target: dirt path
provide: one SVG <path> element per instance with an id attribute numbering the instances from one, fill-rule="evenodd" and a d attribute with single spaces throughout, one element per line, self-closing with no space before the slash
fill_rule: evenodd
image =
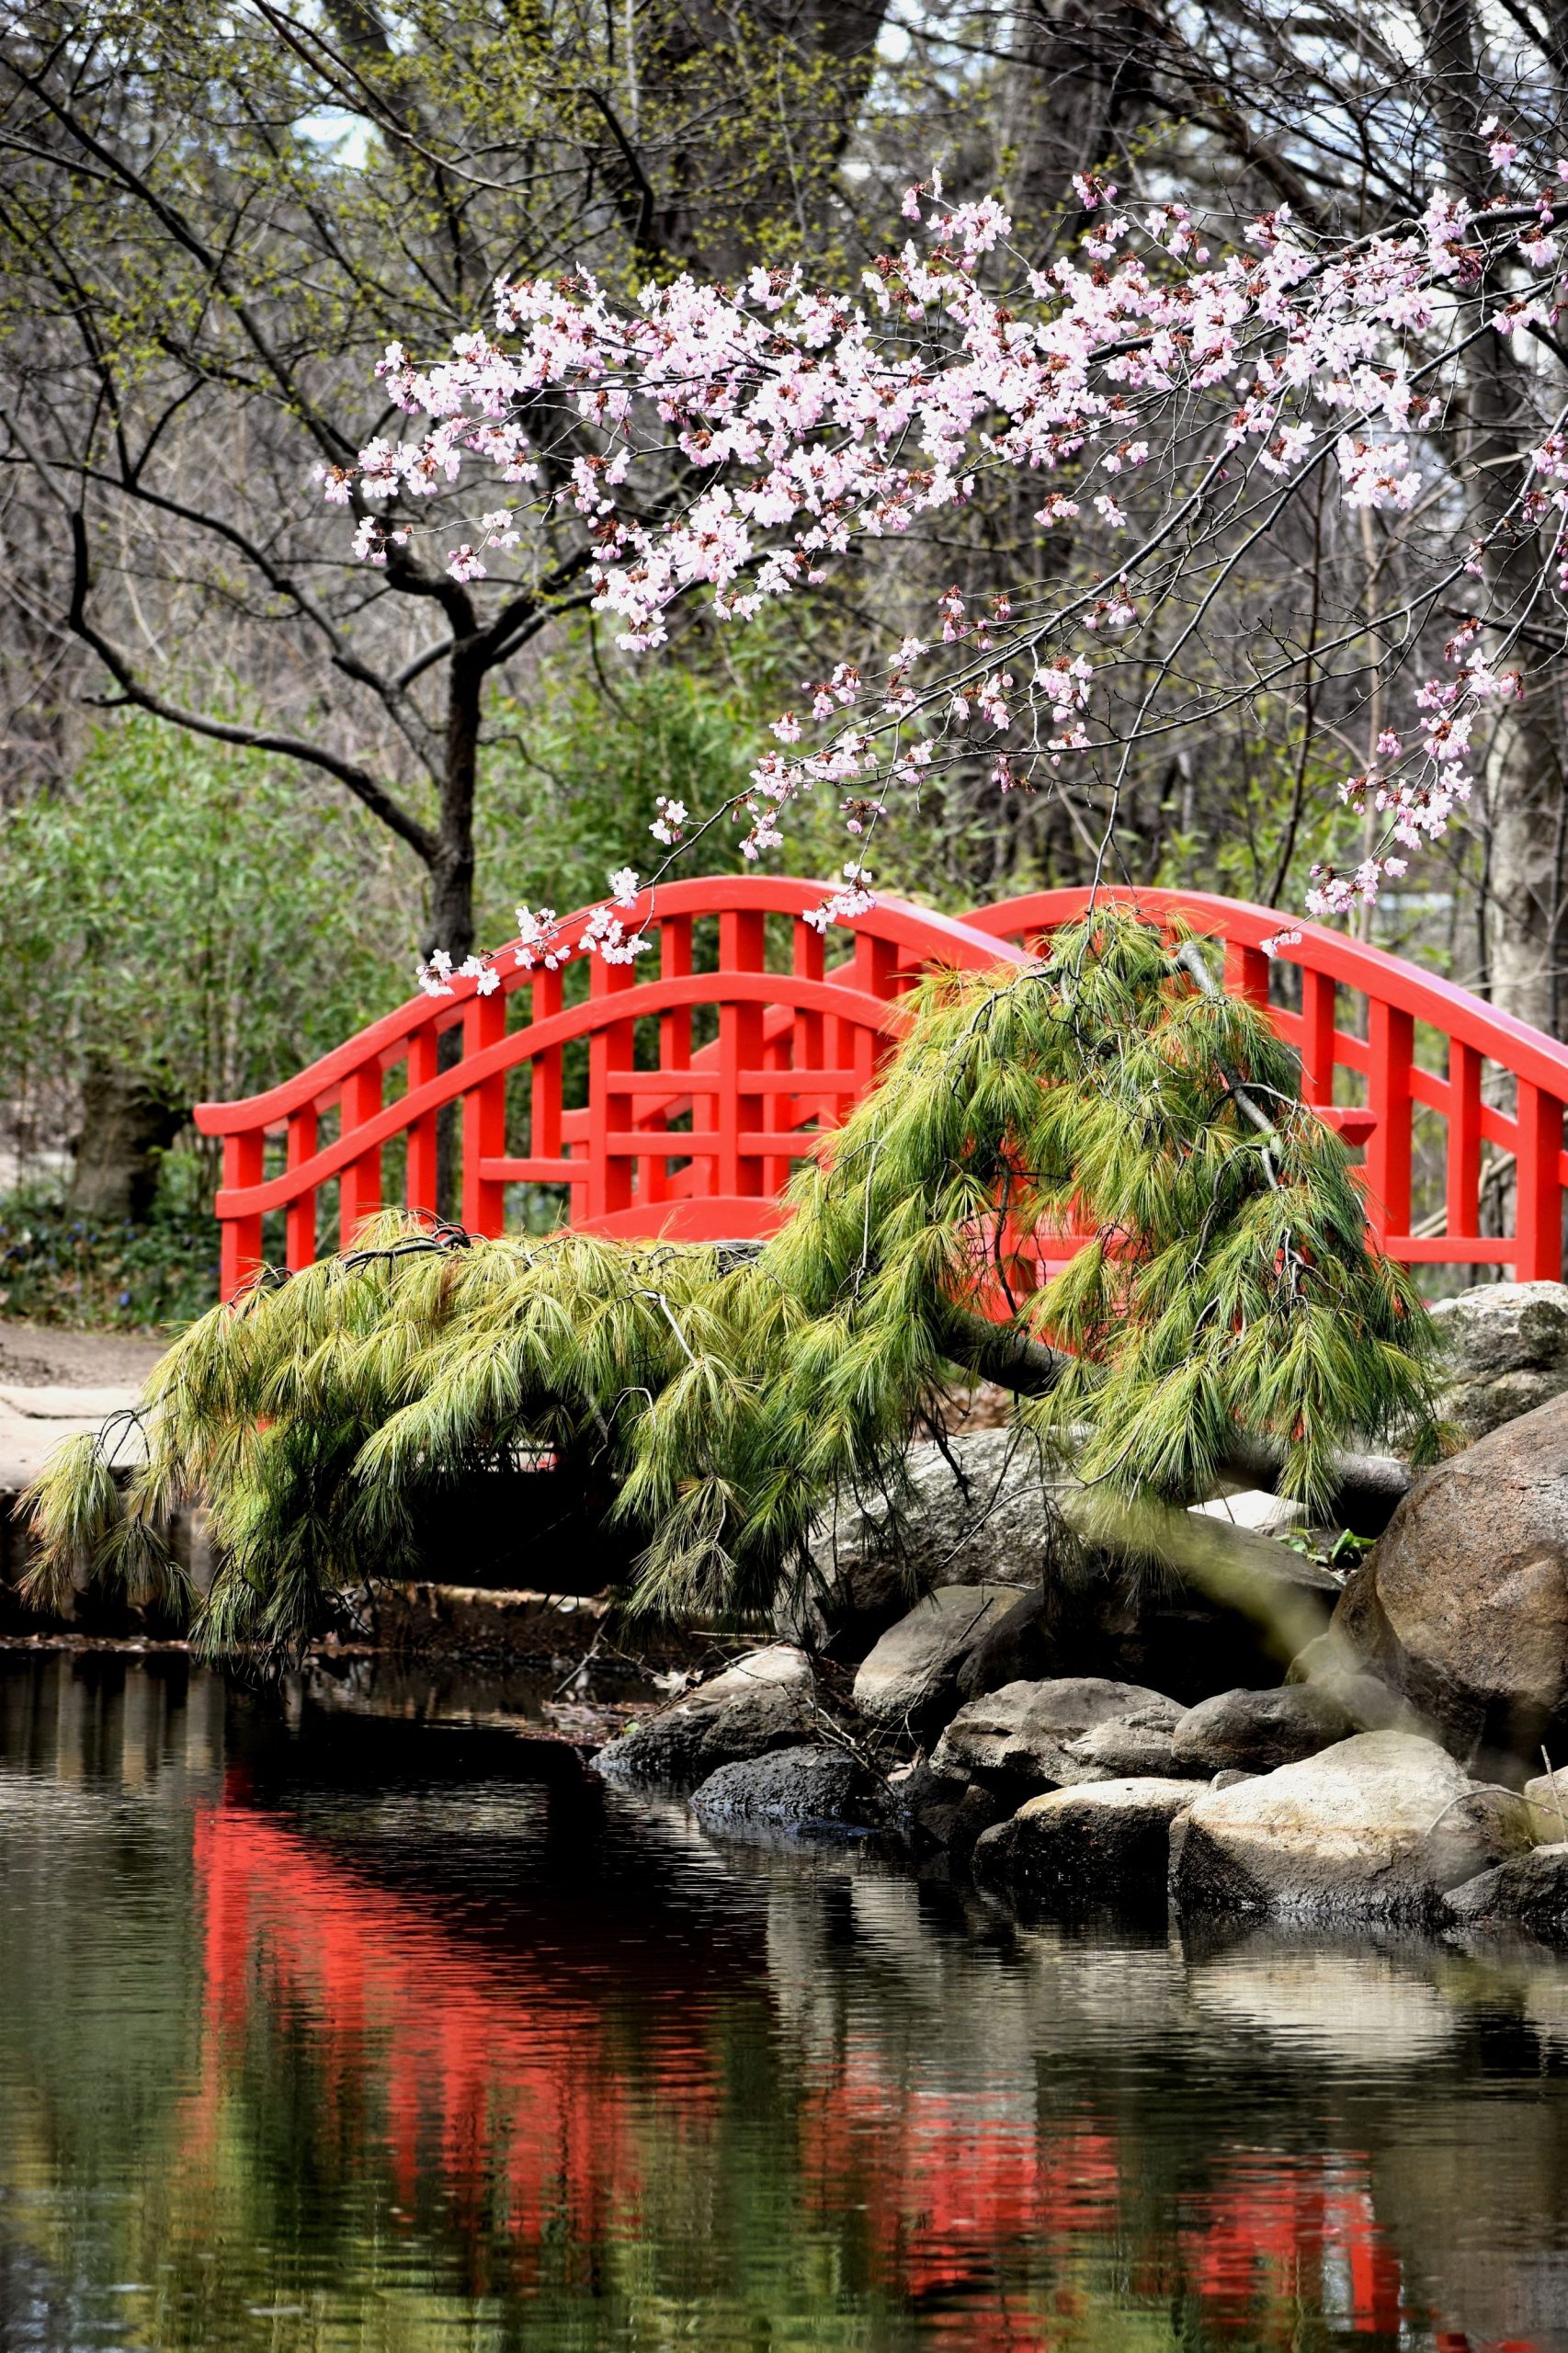
<path id="1" fill-rule="evenodd" d="M 0 1384 L 15 1386 L 113 1387 L 138 1388 L 164 1351 L 164 1342 L 134 1333 L 82 1331 L 0 1317 Z"/>
<path id="2" fill-rule="evenodd" d="M 0 1495 L 16 1491 L 36 1476 L 56 1447 L 68 1436 L 96 1430 L 108 1415 L 133 1404 L 142 1381 L 164 1350 L 162 1342 L 132 1334 L 73 1330 L 0 1317 Z"/>

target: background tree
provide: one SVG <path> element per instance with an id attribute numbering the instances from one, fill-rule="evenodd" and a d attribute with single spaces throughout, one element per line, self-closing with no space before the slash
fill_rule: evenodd
<path id="1" fill-rule="evenodd" d="M 481 323 L 497 274 L 591 262 L 614 280 L 764 248 L 783 220 L 797 244 L 821 232 L 824 181 L 863 93 L 878 17 L 859 6 L 726 17 L 723 39 L 700 13 L 534 12 L 477 0 L 382 17 L 359 0 L 305 16 L 258 1 L 223 20 L 155 4 L 26 11 L 5 50 L 0 223 L 11 258 L 3 289 L 5 460 L 51 504 L 57 585 L 48 620 L 80 641 L 107 676 L 108 694 L 207 738 L 266 752 L 334 778 L 416 858 L 426 873 L 426 936 L 462 958 L 473 944 L 474 820 L 487 683 L 582 602 L 591 536 L 575 509 L 553 497 L 574 453 L 560 448 L 514 580 L 497 595 L 447 560 L 440 470 L 404 498 L 435 535 L 412 550 L 399 514 L 383 517 L 378 575 L 365 574 L 311 477 L 350 465 L 387 415 L 373 388 L 373 360 L 393 336 L 429 349 Z"/>
<path id="2" fill-rule="evenodd" d="M 1138 85 L 1142 104 L 1108 126 L 1104 160 L 1149 158 L 1148 126 L 1162 127 L 1155 152 L 1184 190 L 1240 219 L 1283 202 L 1309 233 L 1333 237 L 1382 233 L 1420 214 L 1435 188 L 1478 210 L 1497 194 L 1494 140 L 1508 143 L 1510 187 L 1523 195 L 1555 188 L 1568 116 L 1568 29 L 1551 7 L 1483 8 L 1473 0 L 1421 0 L 1376 14 L 1341 0 L 1309 16 L 1233 0 L 1178 11 L 1158 0 L 1139 11 L 1135 32 L 1103 24 L 1102 65 Z M 1508 511 L 1520 457 L 1568 396 L 1567 354 L 1554 322 L 1532 319 L 1514 336 L 1467 332 L 1500 301 L 1514 268 L 1495 247 L 1456 295 L 1462 362 L 1445 396 L 1456 426 L 1441 450 L 1483 556 L 1489 595 L 1501 608 L 1532 608 L 1523 643 L 1532 690 L 1497 717 L 1470 828 L 1480 850 L 1481 944 L 1472 974 L 1505 1008 L 1555 1034 L 1562 1024 L 1565 778 L 1562 623 L 1538 608 L 1546 550 L 1537 528 Z M 1399 604 L 1400 553 L 1371 536 L 1357 582 L 1354 548 L 1315 551 L 1311 572 L 1338 574 L 1336 603 L 1358 609 L 1380 655 L 1395 650 L 1381 618 Z M 1379 716 L 1369 691 L 1360 714 Z"/>

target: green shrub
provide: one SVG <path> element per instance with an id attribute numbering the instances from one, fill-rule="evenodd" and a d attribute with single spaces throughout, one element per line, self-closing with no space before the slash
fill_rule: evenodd
<path id="1" fill-rule="evenodd" d="M 33 1181 L 0 1199 L 0 1313 L 44 1322 L 97 1327 L 147 1328 L 184 1324 L 215 1303 L 218 1293 L 217 1227 L 212 1216 L 210 1182 L 204 1154 L 178 1148 L 165 1156 L 152 1217 L 143 1224 L 98 1225 L 72 1215 L 60 1181 Z"/>

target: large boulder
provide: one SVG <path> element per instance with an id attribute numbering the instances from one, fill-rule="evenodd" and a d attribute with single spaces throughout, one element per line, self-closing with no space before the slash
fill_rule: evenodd
<path id="1" fill-rule="evenodd" d="M 1514 1421 L 1424 1474 L 1402 1503 L 1374 1552 L 1351 1578 L 1336 1609 L 1332 1632 L 1337 1643 L 1404 1695 L 1461 1757 L 1505 1752 L 1530 1757 L 1568 1707 L 1568 1393 Z"/>
<path id="2" fill-rule="evenodd" d="M 799 1649 L 778 1643 L 751 1654 L 655 1714 L 636 1722 L 596 1756 L 597 1768 L 612 1779 L 690 1788 L 724 1765 L 802 1743 L 813 1730 L 814 1687 L 809 1662 Z"/>
<path id="3" fill-rule="evenodd" d="M 808 1575 L 780 1597 L 775 1619 L 790 1639 L 853 1657 L 906 1613 L 914 1597 L 932 1588 L 1006 1585 L 1019 1591 L 1054 1582 L 1072 1546 L 1051 1501 L 1052 1486 L 1035 1440 L 1016 1429 L 988 1428 L 912 1444 L 905 1454 L 906 1494 L 844 1495 L 820 1517 L 810 1534 Z"/>
<path id="4" fill-rule="evenodd" d="M 1156 1580 L 1146 1575 L 1149 1529 L 1120 1526 L 1101 1493 L 1047 1472 L 1034 1440 L 1016 1429 L 973 1431 L 907 1449 L 903 1491 L 845 1496 L 814 1528 L 807 1573 L 780 1592 L 775 1622 L 789 1639 L 849 1661 L 859 1656 L 908 1609 L 916 1595 L 939 1586 L 1013 1586 L 1019 1597 L 1011 1622 L 966 1667 L 961 1696 L 970 1699 L 1009 1680 L 1073 1675 L 1153 1677 L 1188 1703 L 1231 1682 L 1268 1680 L 1325 1623 L 1338 1583 L 1289 1545 L 1200 1513 L 1168 1512 L 1155 1534 L 1169 1574 Z"/>
<path id="5" fill-rule="evenodd" d="M 1467 1928 L 1499 1927 L 1521 1930 L 1544 1941 L 1568 1942 L 1568 1842 L 1527 1848 L 1450 1891 L 1446 1901 L 1449 1917 Z"/>
<path id="6" fill-rule="evenodd" d="M 937 1586 L 883 1633 L 858 1668 L 853 1685 L 854 1705 L 868 1721 L 885 1730 L 923 1740 L 935 1733 L 954 1709 L 960 1671 L 971 1653 L 1018 1598 L 1015 1587 L 982 1585 Z"/>
<path id="7" fill-rule="evenodd" d="M 1062 1673 L 1067 1650 L 1061 1638 L 1061 1599 L 1058 1592 L 1044 1588 L 1019 1596 L 970 1654 L 959 1674 L 959 1697 L 965 1701 L 990 1693 L 1014 1681 L 1039 1681 Z"/>
<path id="8" fill-rule="evenodd" d="M 932 1769 L 939 1776 L 966 1781 L 975 1779 L 1010 1794 L 1016 1804 L 1027 1795 L 1107 1778 L 1106 1768 L 1074 1754 L 1071 1745 L 1090 1730 L 1150 1708 L 1170 1710 L 1172 1705 L 1151 1688 L 1105 1678 L 1085 1677 L 1015 1682 L 962 1706 L 948 1725 L 931 1756 Z"/>
<path id="9" fill-rule="evenodd" d="M 1190 1781 L 1163 1778 L 1127 1778 L 1061 1789 L 1030 1799 L 1011 1819 L 986 1831 L 975 1845 L 972 1866 L 981 1883 L 1074 1905 L 1165 1897 L 1172 1824 L 1192 1807 L 1199 1792 Z"/>
<path id="10" fill-rule="evenodd" d="M 1175 1726 L 1171 1740 L 1171 1760 L 1175 1771 L 1206 1777 L 1229 1769 L 1262 1774 L 1300 1760 L 1348 1737 L 1358 1728 L 1347 1711 L 1332 1694 L 1310 1683 L 1262 1690 L 1236 1689 L 1218 1694 L 1188 1710 Z"/>
<path id="11" fill-rule="evenodd" d="M 1450 1756 L 1431 1742 L 1400 1732 L 1361 1733 L 1271 1774 L 1199 1794 L 1171 1838 L 1171 1893 L 1183 1910 L 1263 1913 L 1308 1920 L 1430 1919 L 1438 1912 L 1442 1893 L 1532 1845 L 1528 1808 L 1510 1790 L 1472 1783 Z"/>
<path id="12" fill-rule="evenodd" d="M 865 1767 L 846 1749 L 824 1745 L 802 1745 L 721 1767 L 697 1788 L 689 1801 L 693 1811 L 705 1824 L 718 1828 L 758 1823 L 800 1829 L 831 1826 L 873 1827 L 881 1820 L 883 1806 L 880 1786 Z"/>
<path id="13" fill-rule="evenodd" d="M 1568 1392 L 1568 1287 L 1557 1281 L 1536 1281 L 1483 1284 L 1433 1308 L 1448 1347 L 1449 1376 L 1442 1410 L 1474 1439 Z"/>

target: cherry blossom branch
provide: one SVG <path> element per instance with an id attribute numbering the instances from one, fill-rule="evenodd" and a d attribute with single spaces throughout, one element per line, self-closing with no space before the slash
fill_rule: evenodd
<path id="1" fill-rule="evenodd" d="M 1136 754 L 1156 734 L 1213 714 L 1259 688 L 1256 676 L 1170 710 L 1173 688 L 1220 603 L 1333 462 L 1343 509 L 1408 517 L 1429 490 L 1428 454 L 1459 483 L 1468 358 L 1493 335 L 1551 334 L 1562 298 L 1552 189 L 1521 202 L 1506 193 L 1518 150 L 1500 132 L 1489 150 L 1503 189 L 1480 209 L 1439 194 L 1399 233 L 1305 238 L 1282 207 L 1215 261 L 1187 208 L 1165 202 L 1135 223 L 1093 177 L 1075 183 L 1090 223 L 1079 254 L 994 293 L 1012 224 L 993 199 L 940 210 L 938 185 L 910 190 L 904 211 L 926 233 L 865 273 L 869 303 L 806 286 L 799 272 L 754 270 L 736 292 L 683 278 L 619 307 L 591 278 L 500 285 L 494 333 L 460 336 L 449 359 L 421 369 L 395 344 L 380 368 L 395 406 L 426 422 L 411 439 L 377 436 L 351 466 L 325 470 L 326 494 L 356 506 L 363 558 L 405 568 L 418 503 L 475 466 L 544 510 L 574 506 L 588 530 L 595 604 L 622 620 L 627 646 L 658 645 L 669 604 L 701 587 L 721 617 L 740 621 L 824 581 L 835 560 L 969 505 L 987 475 L 1055 475 L 1035 519 L 1044 534 L 1094 514 L 1112 570 L 1030 588 L 1004 581 L 977 610 L 955 586 L 937 599 L 937 641 L 905 635 L 872 678 L 845 661 L 774 725 L 778 744 L 724 807 L 747 818 L 746 855 L 778 847 L 788 809 L 804 794 L 831 788 L 857 849 L 820 919 L 846 919 L 866 903 L 865 851 L 896 791 L 917 793 L 940 767 L 982 756 L 999 791 L 1031 786 L 1116 746 L 1100 869 Z M 1543 597 L 1568 594 L 1568 455 L 1560 415 L 1519 457 L 1512 494 L 1494 503 L 1459 567 L 1441 560 L 1378 626 L 1408 625 L 1407 651 L 1457 576 L 1481 582 L 1477 602 L 1415 694 L 1415 725 L 1381 733 L 1375 765 L 1340 788 L 1346 805 L 1378 812 L 1383 836 L 1353 872 L 1317 871 L 1308 905 L 1342 913 L 1404 869 L 1403 850 L 1438 837 L 1472 789 L 1468 759 L 1478 717 L 1522 692 L 1521 674 L 1500 669 Z M 519 541 L 516 502 L 483 511 L 445 567 L 460 592 Z M 1323 629 L 1315 586 L 1308 646 L 1278 645 L 1278 674 L 1326 667 L 1367 626 Z M 708 827 L 666 800 L 653 830 L 671 858 Z M 1188 604 L 1173 640 L 1145 665 L 1142 649 L 1157 617 L 1178 597 Z M 640 944 L 608 914 L 597 952 L 631 956 Z M 1119 678 L 1142 665 L 1129 723 L 1112 723 Z M 639 886 L 630 867 L 612 879 L 615 900 L 630 905 Z M 1523 545 L 1533 545 L 1528 593 L 1517 594 Z"/>

